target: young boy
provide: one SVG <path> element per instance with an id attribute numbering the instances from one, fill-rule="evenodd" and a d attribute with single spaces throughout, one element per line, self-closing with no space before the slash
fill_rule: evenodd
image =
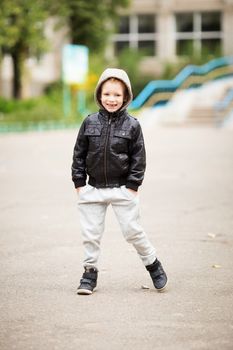
<path id="1" fill-rule="evenodd" d="M 100 245 L 103 232 L 107 206 L 111 203 L 125 239 L 134 246 L 145 267 L 149 272 L 155 287 L 158 291 L 164 290 L 167 284 L 167 276 L 161 264 L 156 257 L 155 250 L 139 223 L 139 199 L 137 194 L 138 188 L 142 183 L 146 165 L 145 150 L 142 132 L 139 122 L 127 113 L 126 109 L 133 97 L 130 83 L 127 73 L 120 69 L 108 68 L 101 75 L 95 91 L 95 99 L 100 108 L 99 112 L 89 115 L 84 121 L 81 126 L 74 149 L 72 169 L 72 179 L 79 196 L 79 206 L 80 222 L 82 231 L 84 248 L 84 272 L 77 293 L 87 295 L 92 293 L 97 284 L 98 269 L 97 264 L 100 251 Z M 88 174 L 88 184 L 86 184 Z"/>

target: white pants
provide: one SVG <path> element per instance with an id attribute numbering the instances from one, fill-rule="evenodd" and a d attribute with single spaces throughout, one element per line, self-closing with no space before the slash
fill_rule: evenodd
<path id="1" fill-rule="evenodd" d="M 145 266 L 152 264 L 156 260 L 155 250 L 139 223 L 139 199 L 138 195 L 131 192 L 124 186 L 113 188 L 104 188 L 98 189 L 87 184 L 86 186 L 81 188 L 79 194 L 79 203 L 78 203 L 80 218 L 80 223 L 83 237 L 84 251 L 84 267 L 93 267 L 97 268 L 97 264 L 100 252 L 100 246 L 101 240 L 104 230 L 105 216 L 108 205 L 111 204 L 120 225 L 123 234 L 127 242 L 131 243 L 135 248 L 142 261 Z"/>

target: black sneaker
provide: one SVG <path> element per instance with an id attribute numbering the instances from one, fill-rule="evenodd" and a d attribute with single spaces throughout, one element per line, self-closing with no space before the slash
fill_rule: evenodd
<path id="1" fill-rule="evenodd" d="M 98 270 L 94 268 L 91 268 L 85 267 L 85 270 L 80 281 L 80 284 L 77 291 L 77 294 L 85 295 L 89 295 L 93 293 L 93 291 L 97 284 Z"/>
<path id="2" fill-rule="evenodd" d="M 155 288 L 159 291 L 164 291 L 165 287 L 166 288 L 168 280 L 167 281 L 167 276 L 162 266 L 162 265 L 158 259 L 156 259 L 154 263 L 150 265 L 146 266 L 146 268 L 149 272 Z"/>

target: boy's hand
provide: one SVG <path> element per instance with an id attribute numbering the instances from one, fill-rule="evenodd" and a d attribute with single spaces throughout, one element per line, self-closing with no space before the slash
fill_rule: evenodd
<path id="1" fill-rule="evenodd" d="M 127 188 L 132 194 L 136 196 L 138 193 L 138 192 L 132 189 L 128 188 Z"/>

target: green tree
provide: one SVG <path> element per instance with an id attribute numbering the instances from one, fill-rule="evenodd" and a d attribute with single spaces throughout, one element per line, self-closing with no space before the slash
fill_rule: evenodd
<path id="1" fill-rule="evenodd" d="M 26 58 L 30 56 L 37 56 L 46 49 L 46 42 L 44 38 L 44 23 L 49 15 L 49 8 L 45 0 L 1 0 L 0 13 L 0 45 L 1 53 L 11 55 L 13 64 L 13 97 L 17 99 L 21 98 L 23 64 Z"/>
<path id="2" fill-rule="evenodd" d="M 22 74 L 24 61 L 27 57 L 38 56 L 46 50 L 46 42 L 44 34 L 44 28 L 46 20 L 51 16 L 55 16 L 60 18 L 60 24 L 66 24 L 70 30 L 70 36 L 72 44 L 82 44 L 86 45 L 93 51 L 98 52 L 105 47 L 108 35 L 111 31 L 112 26 L 110 24 L 115 22 L 117 18 L 117 11 L 118 7 L 124 7 L 128 5 L 130 0 L 66 0 L 57 1 L 53 0 L 48 1 L 44 0 L 1 0 L 0 11 L 0 54 L 7 54 L 11 55 L 13 64 L 13 97 L 17 99 L 21 99 L 22 85 Z"/>
<path id="3" fill-rule="evenodd" d="M 129 5 L 130 0 L 98 0 L 100 1 L 92 0 L 63 0 L 67 9 L 67 21 L 70 32 L 71 40 L 73 44 L 80 44 L 87 45 L 92 50 L 96 52 L 100 51 L 105 47 L 108 37 L 114 27 L 112 24 L 116 23 L 118 17 L 117 12 L 120 7 L 125 7 Z"/>

